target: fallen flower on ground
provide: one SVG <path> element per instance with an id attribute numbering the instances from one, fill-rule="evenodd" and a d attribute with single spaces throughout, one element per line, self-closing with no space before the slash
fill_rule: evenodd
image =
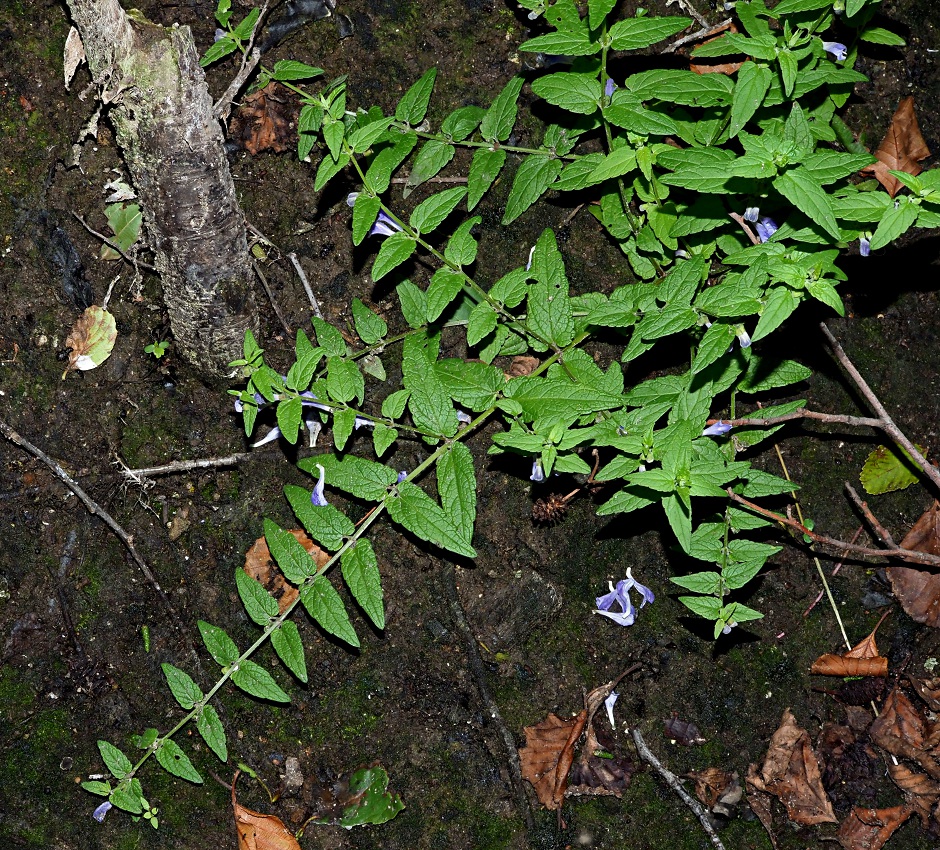
<path id="1" fill-rule="evenodd" d="M 640 608 L 644 607 L 647 602 L 652 603 L 656 597 L 650 589 L 636 581 L 632 576 L 630 567 L 626 578 L 619 581 L 615 587 L 612 582 L 608 583 L 610 590 L 607 594 L 595 599 L 597 607 L 594 612 L 606 617 L 623 626 L 630 626 L 634 624 L 637 614 L 637 610 L 633 604 L 629 594 L 630 590 L 635 589 L 641 594 Z M 620 610 L 614 610 L 618 605 Z"/>

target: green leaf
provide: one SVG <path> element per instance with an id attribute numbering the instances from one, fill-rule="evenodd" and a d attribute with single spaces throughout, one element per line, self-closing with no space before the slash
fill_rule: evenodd
<path id="1" fill-rule="evenodd" d="M 278 425 L 284 438 L 291 444 L 296 444 L 302 415 L 302 400 L 298 397 L 293 397 L 282 401 L 277 404 L 276 413 Z"/>
<path id="2" fill-rule="evenodd" d="M 347 352 L 347 345 L 340 332 L 334 327 L 318 317 L 313 315 L 311 321 L 314 328 L 319 345 L 327 356 L 344 356 Z"/>
<path id="3" fill-rule="evenodd" d="M 439 192 L 423 201 L 412 213 L 410 219 L 410 224 L 412 228 L 422 234 L 432 233 L 447 217 L 456 207 L 467 193 L 467 188 L 460 186 Z"/>
<path id="4" fill-rule="evenodd" d="M 161 766 L 174 775 L 196 784 L 202 784 L 203 780 L 201 776 L 192 764 L 189 758 L 181 748 L 171 738 L 165 738 L 154 754 Z"/>
<path id="5" fill-rule="evenodd" d="M 255 24 L 260 16 L 261 8 L 253 8 L 249 13 L 233 30 L 233 35 L 238 39 L 245 41 L 249 39 L 254 29 Z"/>
<path id="6" fill-rule="evenodd" d="M 502 224 L 509 224 L 525 212 L 551 185 L 562 171 L 563 166 L 560 160 L 538 155 L 533 155 L 524 160 L 517 171 L 507 202 Z"/>
<path id="7" fill-rule="evenodd" d="M 768 67 L 749 61 L 743 64 L 739 70 L 733 96 L 729 129 L 729 138 L 736 136 L 752 117 L 761 105 L 774 76 Z"/>
<path id="8" fill-rule="evenodd" d="M 302 602 L 310 615 L 325 631 L 339 638 L 354 648 L 360 646 L 359 640 L 352 626 L 342 601 L 330 582 L 321 575 L 311 584 L 306 584 L 301 587 L 300 593 Z"/>
<path id="9" fill-rule="evenodd" d="M 437 68 L 431 68 L 415 83 L 408 90 L 396 106 L 395 115 L 396 120 L 414 126 L 419 125 L 424 119 L 430 100 L 437 74 Z"/>
<path id="10" fill-rule="evenodd" d="M 376 220 L 381 207 L 380 198 L 361 192 L 356 197 L 353 208 L 352 235 L 354 245 L 359 245 L 365 239 Z"/>
<path id="11" fill-rule="evenodd" d="M 417 136 L 413 131 L 396 137 L 392 144 L 383 144 L 374 156 L 366 173 L 365 184 L 374 194 L 379 195 L 387 190 L 390 184 L 392 174 L 408 156 L 417 144 Z"/>
<path id="12" fill-rule="evenodd" d="M 830 281 L 824 280 L 808 281 L 806 288 L 810 295 L 831 307 L 839 316 L 845 316 L 845 309 L 841 298 L 837 291 Z"/>
<path id="13" fill-rule="evenodd" d="M 318 167 L 314 185 L 314 191 L 321 192 L 328 182 L 348 165 L 350 158 L 349 154 L 342 153 L 336 161 L 330 156 L 324 156 L 320 162 Z"/>
<path id="14" fill-rule="evenodd" d="M 540 335 L 544 339 L 560 347 L 568 345 L 574 337 L 574 324 L 568 290 L 568 284 L 566 280 L 555 285 L 547 283 L 537 283 L 530 286 L 527 303 L 528 311 L 528 323 L 533 332 Z"/>
<path id="15" fill-rule="evenodd" d="M 905 489 L 918 480 L 919 469 L 906 451 L 901 446 L 879 446 L 867 458 L 861 472 L 860 479 L 865 491 L 873 496 Z M 917 449 L 924 455 L 925 449 L 918 445 Z"/>
<path id="16" fill-rule="evenodd" d="M 368 307 L 358 298 L 354 298 L 351 306 L 356 332 L 365 345 L 374 345 L 387 335 L 388 327 L 385 321 Z"/>
<path id="17" fill-rule="evenodd" d="M 432 277 L 426 293 L 427 299 L 427 321 L 432 322 L 438 319 L 445 310 L 462 290 L 465 281 L 464 274 L 456 272 L 447 267 L 440 267 Z"/>
<path id="18" fill-rule="evenodd" d="M 410 392 L 406 388 L 392 393 L 383 400 L 381 410 L 383 416 L 394 420 L 400 418 L 404 412 Z"/>
<path id="19" fill-rule="evenodd" d="M 651 16 L 645 17 L 630 18 L 616 23 L 610 28 L 611 49 L 624 51 L 641 49 L 652 45 L 686 29 L 693 22 L 689 18 L 674 16 Z"/>
<path id="20" fill-rule="evenodd" d="M 290 698 L 276 683 L 270 673 L 259 665 L 249 660 L 243 660 L 231 678 L 232 682 L 243 691 L 256 698 L 279 702 L 289 702 Z M 301 597 L 304 589 L 310 586 L 304 585 L 301 591 Z M 316 581 L 326 581 L 320 577 Z"/>
<path id="21" fill-rule="evenodd" d="M 272 76 L 272 79 L 278 81 L 285 81 L 306 80 L 324 74 L 323 70 L 295 60 L 281 60 L 275 63 Z"/>
<path id="22" fill-rule="evenodd" d="M 463 141 L 477 129 L 486 111 L 482 108 L 474 105 L 457 108 L 445 119 L 441 126 L 441 133 L 456 141 Z"/>
<path id="23" fill-rule="evenodd" d="M 122 779 L 133 769 L 133 765 L 122 751 L 107 741 L 103 740 L 98 740 L 97 745 L 102 758 L 107 768 L 116 779 Z"/>
<path id="24" fill-rule="evenodd" d="M 296 359 L 288 373 L 287 383 L 289 387 L 299 392 L 303 392 L 308 388 L 317 365 L 323 354 L 322 350 L 314 347 L 302 329 L 298 328 L 296 333 L 295 352 Z"/>
<path id="25" fill-rule="evenodd" d="M 205 645 L 213 659 L 222 667 L 226 667 L 236 662 L 240 654 L 236 645 L 224 630 L 200 619 L 197 624 Z"/>
<path id="26" fill-rule="evenodd" d="M 704 107 L 729 104 L 732 100 L 734 85 L 730 78 L 722 74 L 710 74 L 700 75 L 691 71 L 671 69 L 657 69 L 632 75 L 627 81 L 627 88 L 642 101 L 663 101 L 685 105 Z"/>
<path id="27" fill-rule="evenodd" d="M 735 337 L 735 330 L 730 324 L 715 322 L 706 332 L 701 341 L 692 366 L 693 375 L 700 372 L 726 354 Z"/>
<path id="28" fill-rule="evenodd" d="M 784 95 L 788 98 L 795 96 L 793 91 L 798 75 L 798 60 L 792 51 L 785 47 L 778 52 L 777 57 L 783 89 Z"/>
<path id="29" fill-rule="evenodd" d="M 277 526 L 271 519 L 264 518 L 264 535 L 270 552 L 285 577 L 294 584 L 301 584 L 307 577 L 315 574 L 318 569 L 313 559 L 293 535 Z M 236 650 L 236 656 L 227 661 L 217 661 L 224 666 L 233 662 L 237 656 Z M 324 456 L 317 455 L 314 459 Z"/>
<path id="30" fill-rule="evenodd" d="M 297 626 L 292 620 L 285 620 L 280 625 L 271 635 L 271 642 L 278 656 L 296 678 L 305 684 L 308 680 L 303 647 Z"/>
<path id="31" fill-rule="evenodd" d="M 594 168 L 589 177 L 589 184 L 599 183 L 606 180 L 625 175 L 633 171 L 637 167 L 636 153 L 631 148 L 622 147 L 606 156 L 604 160 Z"/>
<path id="32" fill-rule="evenodd" d="M 439 361 L 435 366 L 435 373 L 447 394 L 459 404 L 474 411 L 483 411 L 494 404 L 505 383 L 505 377 L 502 371 L 488 364 L 454 358 Z"/>
<path id="33" fill-rule="evenodd" d="M 99 796 L 109 796 L 112 790 L 110 783 L 94 780 L 87 780 L 80 783 L 82 789 Z"/>
<path id="34" fill-rule="evenodd" d="M 436 468 L 438 490 L 444 512 L 450 519 L 467 544 L 471 545 L 476 515 L 477 495 L 473 459 L 469 449 L 462 443 L 452 443 L 447 451 L 438 458 Z"/>
<path id="35" fill-rule="evenodd" d="M 521 44 L 518 50 L 528 52 L 541 52 L 553 55 L 576 56 L 585 56 L 600 52 L 601 46 L 599 41 L 591 40 L 587 33 L 573 32 L 554 32 L 531 39 Z"/>
<path id="36" fill-rule="evenodd" d="M 490 106 L 483 118 L 479 128 L 482 136 L 487 142 L 504 142 L 509 138 L 517 116 L 517 101 L 523 85 L 523 77 L 517 76 L 509 81 Z"/>
<path id="37" fill-rule="evenodd" d="M 403 197 L 407 197 L 415 188 L 438 174 L 453 158 L 455 151 L 452 145 L 442 141 L 432 140 L 425 143 L 414 160 L 408 180 L 403 191 Z"/>
<path id="38" fill-rule="evenodd" d="M 475 207 L 500 173 L 507 156 L 505 149 L 501 148 L 491 149 L 483 147 L 477 149 L 473 157 L 468 175 L 468 199 L 467 203 L 468 211 Z"/>
<path id="39" fill-rule="evenodd" d="M 203 693 L 191 677 L 183 671 L 167 663 L 163 663 L 161 666 L 172 694 L 183 709 L 191 710 L 195 704 L 203 699 Z"/>
<path id="40" fill-rule="evenodd" d="M 718 595 L 722 589 L 722 579 L 721 575 L 715 572 L 700 572 L 684 576 L 674 577 L 670 577 L 670 581 L 688 590 L 707 595 Z"/>
<path id="41" fill-rule="evenodd" d="M 426 294 L 409 280 L 403 280 L 396 288 L 401 306 L 403 316 L 411 328 L 418 329 L 428 324 Z"/>
<path id="42" fill-rule="evenodd" d="M 317 103 L 307 103 L 302 106 L 298 120 L 298 145 L 297 152 L 299 161 L 305 161 L 309 155 L 316 141 L 317 134 L 322 126 L 323 116 L 323 107 Z"/>
<path id="43" fill-rule="evenodd" d="M 467 343 L 471 346 L 476 345 L 495 329 L 497 322 L 498 316 L 494 309 L 487 303 L 481 301 L 471 312 L 467 327 Z"/>
<path id="44" fill-rule="evenodd" d="M 348 402 L 356 398 L 361 404 L 364 396 L 364 379 L 357 363 L 342 357 L 329 357 L 327 361 L 327 372 L 326 387 L 331 399 L 340 402 Z"/>
<path id="45" fill-rule="evenodd" d="M 159 736 L 158 730 L 155 728 L 148 728 L 140 735 L 132 736 L 132 743 L 140 749 L 148 749 L 154 744 Z"/>
<path id="46" fill-rule="evenodd" d="M 715 597 L 697 596 L 680 596 L 679 601 L 683 603 L 688 609 L 702 617 L 711 620 L 717 620 L 720 615 L 721 607 L 721 601 Z"/>
<path id="47" fill-rule="evenodd" d="M 355 545 L 344 551 L 341 561 L 343 578 L 356 601 L 369 617 L 378 629 L 385 629 L 385 619 L 381 578 L 375 554 L 369 540 L 364 538 L 357 541 Z"/>
<path id="48" fill-rule="evenodd" d="M 350 409 L 343 409 L 335 412 L 333 418 L 333 426 L 332 433 L 334 445 L 337 451 L 343 451 L 348 440 L 355 428 L 356 415 L 354 410 Z"/>
<path id="49" fill-rule="evenodd" d="M 589 24 L 591 29 L 597 29 L 603 22 L 606 17 L 613 9 L 617 5 L 617 0 L 589 0 L 588 4 L 589 16 Z"/>
<path id="50" fill-rule="evenodd" d="M 687 552 L 691 544 L 691 510 L 684 500 L 675 493 L 671 493 L 662 498 L 661 502 L 671 528 L 683 550 Z"/>
<path id="51" fill-rule="evenodd" d="M 462 267 L 471 264 L 476 260 L 478 245 L 476 238 L 472 234 L 472 229 L 483 220 L 480 216 L 475 216 L 468 219 L 461 224 L 449 239 L 445 251 L 445 258 L 450 262 Z"/>
<path id="52" fill-rule="evenodd" d="M 348 828 L 368 824 L 383 824 L 395 817 L 405 806 L 398 795 L 387 792 L 388 777 L 384 769 L 377 766 L 368 768 L 362 768 L 353 774 L 349 782 L 349 794 L 355 802 L 344 809 L 338 825 Z"/>
<path id="53" fill-rule="evenodd" d="M 384 276 L 395 268 L 409 259 L 416 249 L 416 240 L 405 232 L 397 232 L 386 238 L 383 242 L 377 257 L 373 265 L 371 274 L 374 282 L 378 282 Z"/>
<path id="54" fill-rule="evenodd" d="M 793 360 L 787 360 L 775 361 L 768 358 L 752 356 L 747 371 L 738 384 L 738 390 L 747 393 L 755 393 L 790 385 L 809 379 L 812 374 L 812 370 Z"/>
<path id="55" fill-rule="evenodd" d="M 398 487 L 398 494 L 387 498 L 386 503 L 389 514 L 393 521 L 403 526 L 420 538 L 457 554 L 472 558 L 476 557 L 476 552 L 465 540 L 461 532 L 447 514 L 424 491 L 407 481 L 403 481 Z"/>
<path id="56" fill-rule="evenodd" d="M 798 295 L 790 290 L 785 286 L 779 286 L 772 291 L 765 304 L 756 328 L 751 337 L 752 341 L 757 341 L 768 335 L 783 323 L 793 312 L 800 303 L 800 299 Z"/>
<path id="57" fill-rule="evenodd" d="M 367 152 L 385 133 L 394 118 L 387 117 L 369 123 L 349 133 L 347 143 L 355 153 L 361 154 Z"/>
<path id="58" fill-rule="evenodd" d="M 910 203 L 907 196 L 902 196 L 895 200 L 895 205 L 889 206 L 878 225 L 870 241 L 870 250 L 877 250 L 891 244 L 914 224 L 918 216 L 918 206 Z"/>
<path id="59" fill-rule="evenodd" d="M 782 0 L 773 10 L 774 17 L 797 12 L 814 11 L 832 6 L 832 0 Z"/>
<path id="60" fill-rule="evenodd" d="M 590 115 L 599 108 L 601 99 L 603 93 L 599 82 L 593 73 L 579 73 L 557 72 L 539 78 L 533 81 L 531 86 L 534 93 L 553 105 L 575 114 Z"/>
<path id="61" fill-rule="evenodd" d="M 398 430 L 378 421 L 373 428 L 373 446 L 377 457 L 381 458 L 398 437 Z"/>
<path id="62" fill-rule="evenodd" d="M 355 526 L 348 517 L 332 505 L 320 506 L 313 505 L 311 501 L 311 491 L 294 485 L 286 485 L 283 490 L 294 512 L 309 535 L 322 546 L 331 551 L 337 551 L 342 545 L 345 538 L 355 533 Z"/>
<path id="63" fill-rule="evenodd" d="M 227 761 L 227 749 L 225 732 L 216 709 L 211 705 L 205 705 L 197 718 L 197 729 L 205 742 L 219 759 L 222 763 Z"/>
<path id="64" fill-rule="evenodd" d="M 891 46 L 905 46 L 906 42 L 903 38 L 891 31 L 880 27 L 867 27 L 859 35 L 860 40 L 866 42 Z"/>
<path id="65" fill-rule="evenodd" d="M 265 626 L 279 613 L 278 604 L 258 581 L 247 573 L 243 567 L 239 566 L 235 568 L 235 582 L 242 602 L 250 618 L 258 625 Z"/>
<path id="66" fill-rule="evenodd" d="M 138 204 L 115 203 L 105 207 L 105 214 L 109 225 L 114 235 L 113 242 L 126 254 L 139 237 L 142 218 L 141 210 Z M 114 260 L 120 258 L 120 254 L 107 245 L 102 245 L 99 256 L 103 260 Z"/>
<path id="67" fill-rule="evenodd" d="M 227 34 L 224 37 L 210 46 L 200 60 L 200 66 L 204 68 L 212 64 L 225 56 L 230 54 L 236 50 L 238 46 L 236 41 Z"/>
<path id="68" fill-rule="evenodd" d="M 397 472 L 382 464 L 352 455 L 345 456 L 341 459 L 334 455 L 321 454 L 302 459 L 297 464 L 300 469 L 311 474 L 317 474 L 316 465 L 323 465 L 330 485 L 367 501 L 382 501 L 388 492 L 388 488 L 397 481 Z"/>

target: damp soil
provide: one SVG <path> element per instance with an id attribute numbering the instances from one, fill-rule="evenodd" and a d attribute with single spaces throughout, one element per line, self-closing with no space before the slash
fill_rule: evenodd
<path id="1" fill-rule="evenodd" d="M 100 245 L 72 215 L 104 231 L 104 186 L 122 167 L 105 120 L 81 146 L 80 167 L 66 168 L 76 138 L 95 110 L 84 69 L 66 92 L 60 62 L 69 23 L 64 5 L 46 0 L 7 0 L 0 9 L 0 418 L 59 462 L 123 528 L 160 582 L 184 632 L 113 533 L 36 460 L 8 441 L 0 444 L 0 839 L 9 848 L 199 848 L 235 846 L 228 790 L 235 762 L 245 762 L 275 789 L 288 758 L 296 758 L 306 781 L 300 794 L 270 806 L 259 786 L 241 780 L 242 802 L 297 825 L 322 787 L 358 765 L 381 763 L 407 808 L 386 826 L 352 830 L 311 826 L 301 842 L 309 848 L 704 848 L 710 845 L 690 813 L 653 773 L 638 771 L 622 798 L 584 797 L 567 801 L 559 818 L 535 805 L 530 826 L 519 806 L 501 727 L 480 692 L 484 684 L 517 745 L 524 726 L 580 710 L 584 692 L 638 665 L 619 688 L 618 717 L 642 730 L 654 752 L 676 773 L 712 766 L 741 773 L 761 759 L 785 707 L 815 736 L 824 720 L 841 720 L 839 707 L 808 673 L 812 658 L 841 646 L 838 624 L 824 599 L 812 557 L 790 541 L 743 600 L 767 615 L 715 644 L 704 624 L 687 615 L 667 579 L 689 569 L 652 513 L 597 519 L 591 497 L 577 499 L 557 524 L 533 523 L 532 502 L 545 495 L 516 464 L 487 459 L 488 432 L 469 441 L 479 468 L 478 559 L 453 565 L 420 543 L 379 526 L 375 540 L 387 599 L 387 627 L 379 634 L 354 612 L 362 647 L 352 653 L 300 618 L 310 677 L 305 687 L 276 672 L 293 697 L 289 706 L 261 704 L 229 688 L 217 703 L 229 737 L 230 764 L 221 766 L 191 734 L 181 740 L 207 781 L 196 787 L 149 767 L 142 776 L 146 795 L 160 810 L 160 830 L 113 811 L 101 826 L 90 818 L 96 803 L 77 783 L 104 769 L 94 742 L 103 737 L 131 750 L 130 737 L 151 725 L 166 730 L 178 716 L 159 667 L 164 661 L 188 669 L 205 688 L 212 683 L 212 661 L 192 656 L 198 619 L 223 625 L 241 645 L 257 634 L 239 604 L 232 577 L 268 517 L 292 526 L 282 486 L 309 483 L 294 463 L 319 449 L 267 446 L 234 467 L 161 477 L 141 486 L 123 480 L 120 463 L 136 468 L 245 451 L 247 441 L 225 393 L 202 386 L 170 350 L 158 361 L 144 347 L 171 337 L 155 279 L 98 257 Z M 341 0 L 352 36 L 329 20 L 311 24 L 277 47 L 275 58 L 298 59 L 348 77 L 352 104 L 388 108 L 432 64 L 440 68 L 432 118 L 467 103 L 485 104 L 527 61 L 516 49 L 527 36 L 527 18 L 499 0 Z M 779 335 L 779 345 L 817 370 L 802 392 L 821 411 L 868 412 L 827 354 L 814 324 L 824 317 L 884 403 L 916 442 L 934 447 L 940 430 L 937 270 L 938 239 L 916 236 L 873 257 L 846 260 L 846 320 L 806 313 Z M 353 250 L 342 182 L 315 194 L 311 166 L 284 155 L 232 152 L 232 168 L 247 220 L 276 245 L 265 273 L 289 327 L 306 324 L 310 307 L 285 255 L 295 251 L 329 320 L 343 326 L 356 296 L 399 324 L 392 289 L 372 286 L 367 270 L 374 243 Z M 930 0 L 885 3 L 883 21 L 909 38 L 906 49 L 866 47 L 858 66 L 872 81 L 857 87 L 846 120 L 876 146 L 901 96 L 914 95 L 928 146 L 940 148 L 940 11 Z M 477 271 L 485 281 L 524 261 L 525 248 L 545 226 L 556 227 L 574 288 L 613 288 L 623 264 L 602 240 L 591 216 L 548 203 L 504 231 L 497 226 L 505 187 L 481 210 L 488 233 Z M 856 477 L 876 438 L 831 428 L 791 427 L 777 443 L 817 529 L 848 540 L 860 524 L 842 486 Z M 847 563 L 831 581 L 834 600 L 853 641 L 867 635 L 885 610 L 892 612 L 878 635 L 884 653 L 913 672 L 940 651 L 936 632 L 915 624 L 895 606 L 878 566 Z M 64 338 L 82 306 L 106 297 L 120 330 L 114 355 L 96 371 L 62 377 Z M 590 614 L 595 596 L 629 567 L 658 594 L 630 630 Z M 929 493 L 916 487 L 871 501 L 883 523 L 900 537 L 930 503 Z M 202 50 L 213 37 L 210 2 L 142 3 L 150 19 L 191 25 Z M 264 299 L 261 342 L 275 366 L 290 362 L 291 340 Z M 761 825 L 745 811 L 721 835 L 728 848 L 770 848 Z M 662 723 L 674 716 L 696 724 L 706 743 L 684 748 L 669 737 Z M 777 819 L 780 848 L 817 846 L 822 833 L 797 832 Z M 890 842 L 893 849 L 935 846 L 912 820 Z M 465 611 L 482 664 L 473 664 L 455 605 Z M 873 805 L 898 802 L 881 780 L 865 788 Z M 234 68 L 224 65 L 208 75 L 213 92 L 221 93 Z M 403 445 L 392 462 L 410 469 L 421 448 Z M 756 462 L 777 472 L 778 456 L 767 451 Z M 833 790 L 840 815 L 854 801 Z M 372 380 L 369 391 L 379 398 L 391 387 Z M 519 139 L 538 131 L 523 118 Z M 631 754 L 622 731 L 615 749 Z"/>

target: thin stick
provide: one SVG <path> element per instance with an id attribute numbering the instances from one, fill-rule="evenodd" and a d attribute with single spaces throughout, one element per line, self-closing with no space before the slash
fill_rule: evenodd
<path id="1" fill-rule="evenodd" d="M 688 0 L 667 0 L 667 7 L 675 3 L 694 18 L 701 27 L 708 27 L 710 26 L 708 22 Z"/>
<path id="2" fill-rule="evenodd" d="M 446 594 L 449 599 L 452 616 L 465 644 L 470 671 L 475 682 L 487 716 L 496 727 L 503 742 L 509 764 L 511 783 L 517 799 L 517 805 L 530 833 L 534 830 L 534 821 L 525 789 L 518 752 L 512 735 L 505 725 L 498 708 L 487 686 L 484 667 L 477 646 L 477 641 L 468 623 L 457 593 L 455 566 L 448 560 L 443 567 Z"/>
<path id="3" fill-rule="evenodd" d="M 88 232 L 100 240 L 106 245 L 117 253 L 127 262 L 136 268 L 142 268 L 155 273 L 158 271 L 156 267 L 143 261 L 137 259 L 130 256 L 126 253 L 114 242 L 107 237 L 95 230 L 78 214 L 73 211 L 72 214 L 75 219 L 79 221 Z"/>
<path id="4" fill-rule="evenodd" d="M 245 460 L 257 458 L 259 453 L 253 453 L 243 452 L 224 457 L 173 462 L 165 465 L 154 467 L 131 469 L 118 459 L 122 466 L 121 474 L 140 484 L 140 479 L 162 475 L 168 475 L 198 469 L 216 468 L 235 465 Z"/>
<path id="5" fill-rule="evenodd" d="M 866 502 L 862 501 L 855 490 L 847 480 L 844 486 L 850 497 L 862 513 L 878 537 L 886 546 L 894 549 L 899 548 L 893 539 L 892 535 L 882 525 L 874 515 Z"/>
<path id="6" fill-rule="evenodd" d="M 286 255 L 293 265 L 298 275 L 305 290 L 315 315 L 322 319 L 324 318 L 318 303 L 307 278 L 295 253 L 292 252 Z"/>
<path id="7" fill-rule="evenodd" d="M 715 424 L 719 421 L 734 427 L 740 427 L 753 426 L 768 427 L 800 419 L 810 419 L 830 424 L 842 424 L 854 427 L 871 427 L 883 430 L 884 423 L 881 419 L 870 417 L 862 417 L 839 414 L 830 414 L 801 408 L 789 413 L 773 417 L 743 417 L 727 420 L 708 419 L 708 425 Z"/>
<path id="8" fill-rule="evenodd" d="M 807 617 L 823 597 L 825 591 L 821 589 L 815 599 L 803 613 L 803 618 Z M 854 544 L 865 527 L 860 525 L 851 538 L 850 543 Z M 844 562 L 840 560 L 835 566 L 830 576 L 836 576 L 842 567 Z"/>
<path id="9" fill-rule="evenodd" d="M 899 445 L 908 453 L 913 461 L 919 465 L 934 485 L 936 489 L 940 492 L 940 471 L 929 463 L 916 447 L 896 425 L 880 401 L 842 349 L 840 345 L 825 323 L 820 323 L 820 328 L 826 337 L 836 358 L 850 376 L 873 409 L 882 421 L 882 429 Z"/>
<path id="10" fill-rule="evenodd" d="M 730 18 L 714 26 L 704 25 L 702 29 L 678 39 L 662 51 L 664 53 L 674 53 L 679 47 L 688 43 L 713 36 L 729 28 L 732 22 Z"/>
<path id="11" fill-rule="evenodd" d="M 761 244 L 758 236 L 756 236 L 744 217 L 738 213 L 733 212 L 728 215 L 739 224 L 744 230 L 753 245 Z"/>
<path id="12" fill-rule="evenodd" d="M 84 491 L 59 464 L 37 447 L 23 437 L 2 420 L 0 420 L 0 434 L 41 461 L 80 499 L 91 514 L 96 515 L 109 527 L 125 546 L 149 583 L 158 594 L 180 632 L 185 634 L 181 621 L 170 603 L 166 594 L 144 560 L 139 554 L 134 546 L 132 539 L 113 518 Z"/>
<path id="13" fill-rule="evenodd" d="M 265 291 L 277 317 L 288 336 L 292 336 L 293 332 L 287 322 L 281 311 L 278 303 L 257 261 L 253 259 L 252 266 L 262 285 Z"/>
<path id="14" fill-rule="evenodd" d="M 864 557 L 875 557 L 885 559 L 895 558 L 906 561 L 931 566 L 940 566 L 940 556 L 899 547 L 880 549 L 847 543 L 840 540 L 816 533 L 791 517 L 780 515 L 742 497 L 729 488 L 726 491 L 732 500 L 759 514 L 791 528 L 808 537 L 814 542 L 843 552 L 852 553 Z"/>
<path id="15" fill-rule="evenodd" d="M 645 742 L 641 733 L 637 727 L 631 727 L 631 733 L 635 745 L 641 758 L 657 771 L 663 779 L 689 808 L 694 813 L 713 846 L 718 850 L 724 850 L 724 846 L 711 823 L 706 809 L 686 791 L 678 777 L 662 764 L 649 748 Z"/>

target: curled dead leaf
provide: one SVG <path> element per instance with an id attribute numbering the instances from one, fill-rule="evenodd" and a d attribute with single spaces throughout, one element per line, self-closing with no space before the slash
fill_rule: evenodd
<path id="1" fill-rule="evenodd" d="M 710 810 L 733 784 L 737 784 L 737 775 L 712 766 L 699 771 L 693 770 L 683 775 L 694 781 L 696 797 Z"/>
<path id="2" fill-rule="evenodd" d="M 863 676 L 886 677 L 888 670 L 888 661 L 886 657 L 868 658 L 854 658 L 833 654 L 824 654 L 815 660 L 811 668 L 811 674 L 843 677 L 850 676 Z"/>
<path id="3" fill-rule="evenodd" d="M 931 779 L 924 774 L 915 771 L 905 764 L 889 762 L 888 767 L 889 776 L 903 793 L 907 804 L 920 817 L 922 825 L 926 830 L 929 826 L 932 810 L 940 798 L 940 783 Z"/>
<path id="4" fill-rule="evenodd" d="M 931 710 L 936 713 L 940 712 L 940 678 L 921 679 L 908 675 L 909 680 L 919 695 Z"/>
<path id="5" fill-rule="evenodd" d="M 271 556 L 264 536 L 258 538 L 246 554 L 244 569 L 247 574 L 261 583 L 277 602 L 281 613 L 294 602 L 299 594 L 298 590 L 287 581 Z M 314 559 L 319 567 L 323 567 L 329 559 L 329 555 L 312 541 L 303 530 L 294 529 L 289 531 L 302 546 Z"/>
<path id="6" fill-rule="evenodd" d="M 556 810 L 562 805 L 568 781 L 568 775 L 574 759 L 574 747 L 583 730 L 588 714 L 583 709 L 576 717 L 564 720 L 551 713 L 540 724 L 524 727 L 527 745 L 519 750 L 522 776 L 534 786 L 539 800 L 547 809 Z"/>
<path id="7" fill-rule="evenodd" d="M 928 737 L 931 731 L 926 720 L 902 691 L 896 686 L 889 694 L 878 718 L 871 724 L 870 731 L 871 740 L 880 748 L 893 755 L 916 761 L 933 779 L 940 780 L 940 766 L 928 751 Z"/>
<path id="8" fill-rule="evenodd" d="M 302 850 L 295 836 L 277 816 L 259 813 L 241 806 L 237 801 L 235 785 L 241 772 L 236 771 L 232 784 L 232 792 L 231 797 L 234 813 L 238 843 L 238 850 Z"/>
<path id="9" fill-rule="evenodd" d="M 877 809 L 854 807 L 840 827 L 838 834 L 839 843 L 846 850 L 880 850 L 891 836 L 912 814 L 912 810 L 905 804 L 891 808 Z"/>
<path id="10" fill-rule="evenodd" d="M 540 364 L 540 360 L 536 357 L 519 355 L 512 358 L 509 368 L 504 372 L 508 378 L 527 376 L 531 374 Z"/>
<path id="11" fill-rule="evenodd" d="M 908 567 L 889 567 L 886 571 L 894 593 L 906 613 L 917 622 L 924 623 L 935 628 L 940 626 L 940 573 Z M 936 501 L 917 521 L 899 544 L 902 548 L 934 554 L 940 554 L 940 502 Z"/>
<path id="12" fill-rule="evenodd" d="M 266 150 L 278 153 L 293 149 L 297 143 L 297 124 L 299 110 L 293 97 L 287 88 L 276 82 L 271 82 L 264 88 L 244 98 L 232 118 L 229 129 L 232 140 L 254 155 Z"/>
<path id="13" fill-rule="evenodd" d="M 914 98 L 909 96 L 901 100 L 885 136 L 875 155 L 878 161 L 862 170 L 862 174 L 873 174 L 893 198 L 904 185 L 889 172 L 890 170 L 901 171 L 916 176 L 922 171 L 919 161 L 932 155 L 920 131 L 914 107 Z"/>

